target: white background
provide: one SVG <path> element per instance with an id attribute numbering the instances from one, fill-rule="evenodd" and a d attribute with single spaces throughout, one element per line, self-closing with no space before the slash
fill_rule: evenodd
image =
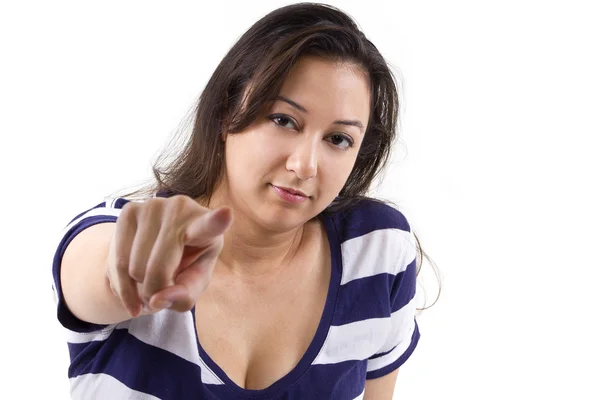
<path id="1" fill-rule="evenodd" d="M 401 369 L 395 399 L 598 399 L 599 351 L 598 305 L 600 196 L 598 191 L 600 116 L 600 15 L 592 1 L 332 1 L 353 16 L 389 61 L 404 84 L 404 108 L 401 137 L 387 175 L 377 193 L 396 202 L 416 230 L 423 247 L 443 274 L 443 291 L 439 302 L 420 316 L 422 339 L 413 356 Z M 150 178 L 150 164 L 177 129 L 216 66 L 236 39 L 258 18 L 287 2 L 113 1 L 93 2 L 41 1 L 0 2 L 0 116 L 2 323 L 0 346 L 0 398 L 68 398 L 68 351 L 55 316 L 51 287 L 51 263 L 58 233 L 73 216 L 103 200 L 103 196 Z M 430 264 L 423 265 L 421 277 L 430 304 L 437 290 Z"/>

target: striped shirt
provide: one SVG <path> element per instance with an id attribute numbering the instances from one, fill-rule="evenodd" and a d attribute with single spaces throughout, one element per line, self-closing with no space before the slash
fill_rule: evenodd
<path id="1" fill-rule="evenodd" d="M 323 313 L 315 335 L 300 361 L 290 372 L 267 388 L 260 390 L 247 390 L 235 384 L 204 350 L 197 338 L 194 309 L 183 313 L 167 310 L 109 325 L 90 324 L 75 317 L 66 306 L 59 277 L 61 260 L 67 246 L 78 233 L 95 224 L 116 221 L 122 208 L 130 200 L 113 197 L 75 217 L 62 232 L 55 254 L 52 267 L 58 320 L 65 330 L 70 359 L 68 371 L 72 399 L 178 399 L 288 399 L 328 399 L 345 400 L 362 399 L 366 380 L 381 377 L 395 370 L 410 357 L 420 337 L 415 315 L 416 263 L 416 245 L 404 214 L 392 207 L 366 199 L 346 211 L 319 215 L 329 239 L 332 266 L 330 283 Z"/>

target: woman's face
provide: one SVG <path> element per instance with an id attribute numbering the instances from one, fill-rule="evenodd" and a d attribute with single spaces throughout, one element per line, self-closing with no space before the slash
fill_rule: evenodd
<path id="1" fill-rule="evenodd" d="M 354 65 L 336 63 L 316 57 L 303 57 L 293 67 L 270 111 L 242 133 L 226 135 L 225 149 L 226 165 L 224 178 L 229 202 L 237 212 L 242 212 L 265 227 L 277 231 L 284 231 L 299 226 L 323 211 L 341 191 L 354 165 L 369 118 L 370 97 L 367 76 Z M 305 196 L 291 196 L 281 188 L 288 188 L 303 192 Z"/>

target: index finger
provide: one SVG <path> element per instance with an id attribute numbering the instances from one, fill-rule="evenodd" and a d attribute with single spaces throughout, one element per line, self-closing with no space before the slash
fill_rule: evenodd
<path id="1" fill-rule="evenodd" d="M 229 227 L 233 220 L 232 210 L 228 206 L 224 206 L 203 215 L 199 218 L 194 219 L 185 229 L 183 235 L 183 244 L 195 247 L 206 247 L 211 245 L 217 236 L 222 235 Z"/>
<path id="2" fill-rule="evenodd" d="M 205 213 L 192 220 L 184 229 L 183 238 L 173 235 L 169 227 L 160 230 L 156 241 L 152 249 L 146 268 L 146 276 L 143 283 L 143 294 L 145 298 L 150 298 L 156 293 L 174 284 L 175 276 L 183 260 L 185 246 L 198 247 L 201 253 L 203 248 L 211 248 L 218 238 L 229 226 L 232 220 L 231 209 L 222 207 L 214 212 Z"/>

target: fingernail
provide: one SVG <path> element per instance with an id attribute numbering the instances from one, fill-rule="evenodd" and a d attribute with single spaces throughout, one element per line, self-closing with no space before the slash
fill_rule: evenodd
<path id="1" fill-rule="evenodd" d="M 140 312 L 139 307 L 135 307 L 131 308 L 126 308 L 127 311 L 132 318 L 133 318 L 137 317 Z"/>
<path id="2" fill-rule="evenodd" d="M 210 219 L 212 220 L 216 218 L 221 211 L 221 209 L 214 209 L 216 210 L 212 210 L 209 216 Z"/>
<path id="3" fill-rule="evenodd" d="M 230 208 L 226 207 L 227 208 L 221 208 L 213 212 L 213 213 L 210 218 L 213 222 L 218 221 L 216 222 L 222 224 L 225 222 L 230 223 L 233 219 L 232 213 Z"/>

